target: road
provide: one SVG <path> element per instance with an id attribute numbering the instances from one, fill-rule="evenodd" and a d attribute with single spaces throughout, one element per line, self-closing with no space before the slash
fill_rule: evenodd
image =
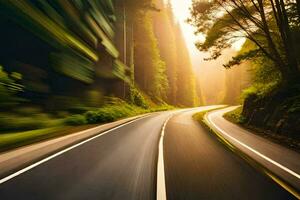
<path id="1" fill-rule="evenodd" d="M 280 200 L 295 199 L 292 196 L 269 178 L 261 174 L 239 157 L 230 151 L 221 143 L 205 128 L 191 118 L 195 111 L 185 112 L 172 118 L 166 127 L 166 132 L 164 141 L 165 155 L 165 169 L 166 177 L 167 197 L 172 200 L 187 199 L 191 200 L 202 199 L 253 199 L 257 200 L 276 199 Z"/>
<path id="2" fill-rule="evenodd" d="M 269 169 L 278 176 L 295 188 L 299 194 L 300 188 L 300 154 L 292 150 L 281 145 L 275 143 L 271 141 L 239 126 L 230 122 L 223 118 L 224 114 L 236 108 L 237 107 L 230 107 L 212 112 L 209 112 L 206 118 L 211 127 L 215 128 L 222 136 L 243 152 L 254 159 L 261 164 Z"/>
<path id="3" fill-rule="evenodd" d="M 153 114 L 122 126 L 115 128 L 107 133 L 79 145 L 27 170 L 22 171 L 12 178 L 0 184 L 0 194 L 1 200 L 36 199 L 62 199 L 67 200 L 86 199 L 133 200 L 137 199 L 146 200 L 156 199 L 156 192 L 158 147 L 163 125 L 170 116 L 174 115 L 166 124 L 163 143 L 163 147 L 166 194 L 167 199 L 292 199 L 291 195 L 270 179 L 257 171 L 224 147 L 218 140 L 191 118 L 193 114 L 207 108 L 179 111 L 171 111 Z"/>

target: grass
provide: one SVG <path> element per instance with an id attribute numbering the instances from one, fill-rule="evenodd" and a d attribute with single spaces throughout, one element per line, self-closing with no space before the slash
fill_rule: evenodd
<path id="1" fill-rule="evenodd" d="M 242 106 L 239 107 L 231 111 L 224 114 L 223 117 L 229 121 L 237 124 L 244 124 L 245 120 L 245 119 L 242 115 L 242 108 L 243 110 Z"/>
<path id="2" fill-rule="evenodd" d="M 6 151 L 15 148 L 52 138 L 57 137 L 76 132 L 101 124 L 118 120 L 119 119 L 130 117 L 138 115 L 152 112 L 170 110 L 176 108 L 171 106 L 167 105 L 156 106 L 150 109 L 147 109 L 130 104 L 123 101 L 118 101 L 99 108 L 92 111 L 88 111 L 82 114 L 78 114 L 70 116 L 64 119 L 32 118 L 27 118 L 23 121 L 24 117 L 18 118 L 15 116 L 8 117 L 12 120 L 10 124 L 11 127 L 2 130 L 0 134 L 0 152 Z M 39 123 L 43 125 L 39 126 L 28 126 L 31 124 L 35 125 Z M 36 129 L 34 130 L 28 130 L 28 128 Z M 1 121 L 7 121 L 6 119 Z"/>
<path id="3" fill-rule="evenodd" d="M 70 126 L 63 126 L 40 129 L 39 129 L 27 131 L 10 133 L 6 134 L 0 134 L 0 152 L 2 152 L 16 148 L 34 143 L 45 140 L 62 136 L 69 134 L 87 129 L 96 126 L 94 125 L 84 125 L 82 126 L 78 126 L 74 127 Z"/>
<path id="4" fill-rule="evenodd" d="M 55 133 L 62 130 L 64 128 L 60 127 L 51 127 L 53 128 L 48 128 L 33 130 L 28 131 L 11 133 L 5 134 L 1 134 L 0 137 L 0 151 L 8 150 L 9 149 L 20 146 L 37 141 L 44 139 L 49 138 Z"/>
<path id="5" fill-rule="evenodd" d="M 135 116 L 141 114 L 152 112 L 168 110 L 174 109 L 174 107 L 167 105 L 163 105 L 154 107 L 150 109 L 147 109 L 123 102 L 119 103 L 121 104 L 116 104 L 108 105 L 104 107 L 97 109 L 98 110 L 89 111 L 81 115 L 74 115 L 69 117 L 65 119 L 65 124 L 72 125 L 93 124 L 111 122 L 122 118 Z"/>
<path id="6" fill-rule="evenodd" d="M 214 108 L 206 110 L 196 113 L 193 115 L 193 119 L 194 119 L 199 122 L 202 123 L 203 123 L 204 117 L 206 113 L 216 110 L 222 109 L 228 106 L 223 106 L 225 107 Z"/>

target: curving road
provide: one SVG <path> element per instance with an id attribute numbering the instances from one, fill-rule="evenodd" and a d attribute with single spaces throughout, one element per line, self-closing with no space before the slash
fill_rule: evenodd
<path id="1" fill-rule="evenodd" d="M 170 116 L 174 115 L 167 123 L 164 132 L 163 148 L 165 183 L 161 185 L 166 187 L 166 198 L 171 200 L 184 199 L 294 199 L 291 195 L 270 179 L 258 172 L 237 156 L 230 152 L 214 137 L 191 118 L 194 113 L 212 107 L 201 107 L 203 108 L 178 111 L 171 111 L 158 113 L 136 120 L 131 123 L 117 127 L 106 133 L 73 148 L 37 165 L 29 170 L 22 171 L 12 178 L 0 184 L 0 200 L 37 199 L 55 199 L 72 200 L 76 199 L 139 200 L 156 199 L 158 145 L 164 123 Z"/>
<path id="2" fill-rule="evenodd" d="M 188 111 L 176 116 L 171 119 L 166 127 L 165 141 L 165 166 L 167 195 L 168 199 L 175 200 L 224 199 L 232 200 L 234 199 L 265 200 L 269 199 L 276 200 L 283 200 L 294 199 L 294 197 L 266 176 L 260 173 L 253 168 L 242 159 L 230 151 L 221 143 L 205 128 L 191 118 L 195 111 Z"/>
<path id="3" fill-rule="evenodd" d="M 95 199 L 120 200 L 142 199 L 147 200 L 156 198 L 156 178 L 157 146 L 162 124 L 172 112 L 166 112 L 161 114 L 155 114 L 149 117 L 143 118 L 121 127 L 50 160 L 0 185 L 0 198 L 10 200 L 26 199 L 47 200 L 59 199 L 64 200 L 87 199 L 91 200 Z"/>
<path id="4" fill-rule="evenodd" d="M 296 190 L 298 190 L 297 195 L 300 199 L 300 154 L 296 152 L 281 145 L 275 143 L 254 133 L 239 126 L 230 122 L 223 118 L 224 114 L 236 108 L 237 107 L 230 107 L 207 113 L 206 119 L 209 124 L 213 128 L 217 131 L 226 139 L 243 152 L 270 170 L 290 185 Z"/>

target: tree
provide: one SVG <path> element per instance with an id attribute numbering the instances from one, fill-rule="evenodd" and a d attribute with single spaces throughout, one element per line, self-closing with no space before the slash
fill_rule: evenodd
<path id="1" fill-rule="evenodd" d="M 22 77 L 20 73 L 14 72 L 10 74 L 4 71 L 3 67 L 0 64 L 0 107 L 3 108 L 8 109 L 8 107 L 17 105 L 21 100 L 21 98 L 17 97 L 17 94 L 23 91 L 23 86 L 19 83 L 18 83 L 21 79 Z"/>
<path id="2" fill-rule="evenodd" d="M 244 60 L 250 59 L 259 56 L 264 56 L 271 60 L 276 66 L 281 73 L 283 78 L 283 83 L 299 81 L 299 60 L 295 50 L 296 49 L 295 42 L 299 36 L 293 35 L 292 31 L 295 25 L 292 21 L 294 21 L 291 13 L 293 9 L 293 5 L 296 5 L 294 1 L 274 0 L 222 0 L 204 1 L 194 0 L 191 13 L 192 17 L 188 21 L 196 27 L 198 32 L 206 35 L 205 42 L 196 44 L 199 49 L 205 51 L 211 51 L 211 59 L 217 59 L 221 54 L 222 50 L 227 48 L 236 41 L 241 38 L 246 38 L 255 44 L 255 48 L 238 57 L 234 57 L 232 61 L 228 63 L 225 67 L 230 67 L 240 63 Z M 297 1 L 297 9 L 299 5 L 299 1 Z M 299 19 L 299 12 L 296 18 Z"/>
<path id="3" fill-rule="evenodd" d="M 168 81 L 166 75 L 166 66 L 165 62 L 161 60 L 160 54 L 158 46 L 158 42 L 155 36 L 153 28 L 152 16 L 148 12 L 144 13 L 140 12 L 136 16 L 135 25 L 134 23 L 135 41 L 135 79 L 140 87 L 148 94 L 155 98 L 159 100 L 166 100 L 167 93 L 168 87 Z"/>
<path id="4" fill-rule="evenodd" d="M 153 18 L 155 34 L 158 41 L 158 45 L 160 50 L 161 58 L 165 61 L 166 65 L 166 71 L 169 84 L 168 97 L 168 102 L 175 105 L 177 102 L 177 66 L 176 43 L 174 24 L 172 9 L 170 3 L 166 5 L 164 3 L 162 0 L 159 0 L 155 3 L 160 7 L 160 12 L 153 13 Z"/>

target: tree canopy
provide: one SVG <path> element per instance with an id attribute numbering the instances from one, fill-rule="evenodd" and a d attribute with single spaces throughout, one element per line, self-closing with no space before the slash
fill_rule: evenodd
<path id="1" fill-rule="evenodd" d="M 206 36 L 206 41 L 195 44 L 201 51 L 211 51 L 211 57 L 207 59 L 216 59 L 221 55 L 223 50 L 229 47 L 235 42 L 243 38 L 245 38 L 253 43 L 255 47 L 233 58 L 225 67 L 230 67 L 234 65 L 239 64 L 244 60 L 250 59 L 261 56 L 265 57 L 273 62 L 282 75 L 284 81 L 297 81 L 299 76 L 299 57 L 296 50 L 299 46 L 299 33 L 298 35 L 300 18 L 299 5 L 299 0 L 244 0 L 214 0 L 210 1 L 194 0 L 191 12 L 191 17 L 188 21 L 197 28 L 197 33 L 202 34 Z"/>

